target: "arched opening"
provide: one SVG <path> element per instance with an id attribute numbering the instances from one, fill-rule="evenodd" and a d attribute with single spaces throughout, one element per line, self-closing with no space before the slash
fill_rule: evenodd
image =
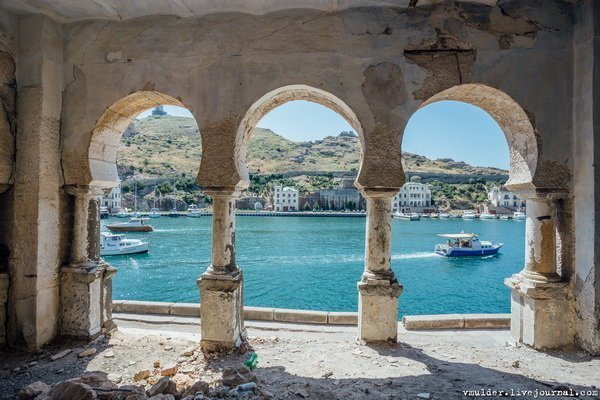
<path id="1" fill-rule="evenodd" d="M 248 173 L 246 159 L 248 143 L 252 133 L 261 119 L 272 110 L 281 105 L 291 101 L 308 101 L 316 103 L 326 107 L 337 113 L 344 118 L 357 134 L 361 145 L 364 145 L 363 132 L 362 126 L 358 118 L 348 105 L 339 98 L 330 93 L 320 89 L 305 85 L 289 85 L 274 90 L 266 94 L 255 102 L 246 113 L 239 126 L 236 137 L 236 147 L 238 150 L 238 156 L 236 161 L 243 177 L 247 177 Z M 362 161 L 362 147 L 361 149 L 361 163 Z"/>
<path id="2" fill-rule="evenodd" d="M 135 117 L 146 110 L 165 105 L 171 106 L 186 107 L 181 101 L 171 96 L 154 91 L 139 91 L 120 99 L 108 108 L 98 120 L 93 130 L 88 149 L 89 166 L 92 180 L 90 185 L 100 187 L 113 187 L 118 184 L 119 178 L 116 165 L 117 157 L 117 152 L 121 144 L 122 135 Z"/>
<path id="3" fill-rule="evenodd" d="M 248 195 L 266 198 L 262 215 L 244 217 L 244 211 L 238 212 L 237 225 L 238 260 L 245 272 L 245 303 L 251 306 L 274 307 L 330 311 L 357 311 L 356 281 L 364 269 L 365 199 L 354 184 L 361 161 L 362 129 L 357 117 L 341 100 L 321 90 L 301 85 L 296 85 L 278 89 L 264 96 L 250 108 L 238 132 L 238 137 L 243 143 L 243 169 L 249 172 Z M 327 288 L 316 284 L 324 269 L 336 279 L 326 281 Z M 265 290 L 267 281 L 277 282 Z"/>
<path id="4" fill-rule="evenodd" d="M 483 84 L 458 85 L 428 99 L 411 118 L 406 126 L 402 144 L 404 169 L 408 179 L 394 201 L 399 218 L 394 219 L 394 238 L 399 241 L 400 252 L 393 266 L 406 289 L 401 300 L 401 314 L 510 313 L 510 294 L 504 283 L 505 278 L 523 269 L 526 249 L 525 240 L 525 196 L 534 189 L 534 178 L 537 166 L 538 142 L 535 130 L 524 110 L 506 94 Z M 491 244 L 504 243 L 498 253 L 483 251 Z M 466 235 L 462 238 L 441 237 L 437 235 Z M 435 285 L 435 296 L 431 296 L 428 284 Z M 425 283 L 423 274 L 431 277 Z M 467 234 L 477 234 L 474 240 Z M 475 247 L 482 254 L 475 254 Z"/>
<path id="5" fill-rule="evenodd" d="M 64 190 L 73 197 L 70 254 L 61 274 L 61 305 L 66 310 L 78 308 L 78 300 L 85 299 L 89 307 L 78 313 L 62 312 L 61 331 L 64 335 L 93 336 L 103 327 L 109 329 L 112 325 L 111 315 L 115 266 L 122 270 L 116 279 L 114 297 L 122 299 L 188 301 L 197 300 L 195 280 L 207 263 L 200 260 L 202 250 L 206 261 L 209 253 L 210 222 L 207 218 L 202 222 L 189 221 L 175 225 L 172 232 L 158 220 L 168 218 L 157 209 L 155 215 L 158 219 L 148 218 L 152 200 L 161 184 L 175 185 L 172 195 L 174 200 L 183 195 L 187 185 L 196 190 L 195 181 L 201 153 L 199 129 L 192 115 L 187 111 L 184 122 L 173 118 L 160 107 L 184 106 L 178 99 L 155 92 L 137 92 L 117 101 L 102 114 L 93 130 L 88 149 L 89 171 L 90 180 L 86 183 L 66 185 Z M 121 177 L 124 184 L 123 189 L 133 196 L 133 211 L 121 206 Z M 151 116 L 134 121 L 141 113 L 152 108 Z M 121 211 L 126 211 L 124 221 L 115 217 Z M 198 246 L 198 241 L 204 233 L 206 237 L 201 242 L 207 246 Z M 181 290 L 182 283 L 189 283 L 189 290 Z M 180 163 L 188 169 L 184 174 L 179 169 Z M 86 285 L 72 284 L 85 278 Z M 177 216 L 188 214 L 178 209 Z M 197 235 L 190 235 L 189 230 L 198 231 Z M 103 214 L 109 218 L 101 223 Z"/>
<path id="6" fill-rule="evenodd" d="M 504 134 L 509 150 L 510 163 L 508 186 L 513 190 L 533 190 L 533 180 L 536 172 L 538 161 L 538 149 L 540 145 L 539 138 L 529 117 L 523 108 L 513 99 L 505 93 L 497 89 L 481 84 L 465 84 L 456 86 L 436 94 L 422 104 L 420 108 L 441 101 L 455 101 L 467 103 L 480 108 L 494 119 Z"/>

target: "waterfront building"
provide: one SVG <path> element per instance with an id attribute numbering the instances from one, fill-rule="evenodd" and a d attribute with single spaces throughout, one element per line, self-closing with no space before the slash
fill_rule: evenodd
<path id="1" fill-rule="evenodd" d="M 436 210 L 433 203 L 431 188 L 429 184 L 423 184 L 420 176 L 413 176 L 408 183 L 404 184 L 400 190 L 395 196 L 392 203 L 392 213 L 404 213 L 415 212 L 419 213 L 428 212 L 432 212 Z"/>
<path id="2" fill-rule="evenodd" d="M 122 208 L 122 197 L 121 186 L 120 184 L 114 187 L 108 194 L 103 195 L 100 199 L 100 206 L 106 208 L 107 211 L 112 214 L 120 212 Z"/>
<path id="3" fill-rule="evenodd" d="M 299 192 L 297 189 L 290 187 L 275 186 L 273 196 L 273 201 L 274 211 L 278 212 L 299 211 Z"/>
<path id="4" fill-rule="evenodd" d="M 492 206 L 497 207 L 502 207 L 512 211 L 525 209 L 526 203 L 524 199 L 519 198 L 516 194 L 509 191 L 504 188 L 502 188 L 494 185 L 488 192 L 488 200 Z"/>
<path id="5" fill-rule="evenodd" d="M 355 210 L 364 208 L 364 200 L 361 194 L 354 186 L 354 178 L 345 177 L 341 180 L 338 188 L 328 189 L 323 189 L 316 192 L 316 196 L 312 196 L 313 200 L 320 209 L 327 210 Z"/>

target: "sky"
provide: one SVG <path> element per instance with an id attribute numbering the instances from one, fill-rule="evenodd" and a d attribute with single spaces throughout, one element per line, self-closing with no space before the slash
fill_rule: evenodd
<path id="1" fill-rule="evenodd" d="M 474 166 L 494 167 L 508 170 L 509 166 L 508 147 L 503 133 L 495 121 L 484 111 L 470 104 L 451 101 L 444 101 L 428 105 L 414 113 L 407 124 L 403 138 L 402 149 L 407 152 L 423 155 L 431 159 L 444 158 L 451 158 L 457 161 L 463 161 Z M 352 127 L 337 113 L 324 106 L 306 101 L 293 101 L 284 104 L 271 111 L 260 120 L 257 126 L 269 129 L 293 141 L 311 141 L 338 134 L 343 131 L 353 131 Z M 192 117 L 191 113 L 183 108 L 172 106 L 164 106 L 164 110 L 170 115 L 185 116 Z M 151 114 L 151 109 L 137 116 L 141 119 Z"/>

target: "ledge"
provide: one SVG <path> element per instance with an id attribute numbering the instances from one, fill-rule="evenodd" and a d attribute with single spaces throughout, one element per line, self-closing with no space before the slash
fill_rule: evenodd
<path id="1" fill-rule="evenodd" d="M 510 325 L 510 314 L 448 314 L 446 315 L 420 315 L 403 317 L 402 322 L 406 330 L 481 329 L 508 329 Z M 357 326 L 358 322 L 358 312 L 334 312 L 258 307 L 244 306 L 244 319 L 254 321 L 269 321 L 308 324 Z M 118 313 L 166 315 L 177 317 L 200 317 L 200 303 L 180 303 L 125 300 L 113 300 L 113 312 Z"/>
<path id="2" fill-rule="evenodd" d="M 407 316 L 403 317 L 402 321 L 406 330 L 427 330 L 450 329 L 510 329 L 510 314 L 447 314 L 445 315 L 427 315 Z"/>

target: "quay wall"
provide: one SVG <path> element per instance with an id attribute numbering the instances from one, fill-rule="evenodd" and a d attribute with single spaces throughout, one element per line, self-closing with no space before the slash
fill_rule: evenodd
<path id="1" fill-rule="evenodd" d="M 510 329 L 510 314 L 443 314 L 441 315 L 426 315 L 404 316 L 402 322 L 406 330 L 464 329 Z M 358 312 L 338 312 L 305 310 L 244 306 L 244 319 L 254 321 L 267 321 L 289 323 L 332 325 L 358 325 Z M 185 303 L 126 300 L 113 300 L 113 313 L 168 315 L 175 317 L 200 317 L 200 303 Z"/>

